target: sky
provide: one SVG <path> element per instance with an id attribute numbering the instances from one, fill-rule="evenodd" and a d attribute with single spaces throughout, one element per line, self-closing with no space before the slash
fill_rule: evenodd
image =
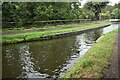
<path id="1" fill-rule="evenodd" d="M 116 2 L 117 4 L 120 0 L 110 0 L 111 3 L 109 4 L 114 5 Z"/>
<path id="2" fill-rule="evenodd" d="M 111 2 L 108 4 L 113 5 L 114 5 L 114 4 L 119 2 L 120 0 L 108 0 Z M 87 0 L 83 0 L 84 1 L 81 0 L 79 1 L 82 1 L 82 5 L 87 2 Z"/>

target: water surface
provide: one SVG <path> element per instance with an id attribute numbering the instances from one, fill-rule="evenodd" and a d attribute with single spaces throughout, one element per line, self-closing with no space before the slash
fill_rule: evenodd
<path id="1" fill-rule="evenodd" d="M 64 73 L 70 68 L 71 68 L 76 61 L 90 49 L 93 44 L 99 37 L 108 32 L 118 28 L 117 25 L 113 25 L 102 29 L 100 29 L 91 31 L 81 34 L 73 36 L 66 37 L 58 39 L 56 39 L 45 41 L 40 41 L 30 42 L 26 43 L 14 44 L 3 46 L 2 51 L 2 77 L 5 78 L 36 78 L 55 77 L 60 77 L 60 75 Z"/>

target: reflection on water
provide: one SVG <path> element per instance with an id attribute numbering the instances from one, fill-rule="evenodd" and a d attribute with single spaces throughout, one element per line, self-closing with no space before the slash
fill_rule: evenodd
<path id="1" fill-rule="evenodd" d="M 112 25 L 103 29 L 103 34 L 105 34 L 113 30 L 118 29 L 118 28 L 120 25 L 120 24 L 112 24 Z"/>
<path id="2" fill-rule="evenodd" d="M 40 41 L 34 42 L 25 43 L 6 45 L 8 46 L 3 46 L 2 58 L 3 66 L 2 64 L 3 70 L 2 74 L 3 78 L 35 78 L 52 77 L 58 77 L 66 72 L 76 61 L 89 50 L 96 39 L 98 39 L 102 34 L 103 29 L 99 29 L 99 30 L 92 31 L 84 33 L 79 35 L 67 37 L 59 39 L 52 40 L 39 42 Z"/>
<path id="3" fill-rule="evenodd" d="M 41 74 L 37 71 L 35 70 L 34 63 L 33 64 L 32 59 L 33 59 L 30 52 L 29 51 L 29 47 L 25 45 L 26 46 L 20 46 L 19 53 L 20 51 L 20 56 L 19 54 L 22 68 L 22 74 L 17 78 L 22 78 L 20 77 L 25 78 L 40 78 L 40 76 L 44 76 L 45 78 L 46 75 Z"/>

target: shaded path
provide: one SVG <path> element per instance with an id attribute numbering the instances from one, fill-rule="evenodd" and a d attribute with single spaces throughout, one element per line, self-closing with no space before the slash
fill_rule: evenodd
<path id="1" fill-rule="evenodd" d="M 120 42 L 119 44 L 120 40 L 120 31 L 117 35 L 114 49 L 113 50 L 112 56 L 110 60 L 110 66 L 109 64 L 108 68 L 106 68 L 103 72 L 103 78 L 114 78 L 118 79 L 119 78 L 120 80 L 120 64 L 119 66 L 120 62 L 120 52 L 118 51 L 120 48 Z"/>

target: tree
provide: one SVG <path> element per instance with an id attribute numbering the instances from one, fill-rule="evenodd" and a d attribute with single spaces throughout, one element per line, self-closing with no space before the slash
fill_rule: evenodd
<path id="1" fill-rule="evenodd" d="M 110 2 L 94 2 L 90 1 L 92 2 L 87 2 L 85 5 L 85 7 L 93 12 L 97 21 L 98 20 L 100 19 L 100 14 L 102 10 L 100 9 L 105 8 L 105 6 Z"/>
<path id="2" fill-rule="evenodd" d="M 25 26 L 36 25 L 36 21 L 39 22 L 39 21 L 56 20 L 65 20 L 74 19 L 78 19 L 80 18 L 82 14 L 82 9 L 81 11 L 80 4 L 81 6 L 80 2 L 37 2 L 39 3 L 35 2 L 4 2 L 2 5 L 2 10 L 3 14 L 2 15 L 3 27 L 19 27 L 23 26 L 23 27 Z M 14 22 L 11 26 L 11 23 L 10 22 Z M 7 22 L 7 24 L 5 23 L 3 22 Z M 40 24 L 42 23 L 37 23 Z"/>
<path id="3" fill-rule="evenodd" d="M 117 5 L 116 3 L 114 6 L 114 10 L 111 12 L 110 16 L 111 14 L 111 18 L 116 19 L 120 19 L 120 8 L 119 10 L 120 6 L 120 0 Z"/>
<path id="4" fill-rule="evenodd" d="M 110 14 L 112 19 L 120 19 L 120 9 L 119 8 L 115 8 L 112 12 L 111 14 Z"/>
<path id="5" fill-rule="evenodd" d="M 84 19 L 92 19 L 92 21 L 94 17 L 94 13 L 90 10 L 88 10 L 84 5 L 82 8 L 82 16 L 80 16 Z"/>

